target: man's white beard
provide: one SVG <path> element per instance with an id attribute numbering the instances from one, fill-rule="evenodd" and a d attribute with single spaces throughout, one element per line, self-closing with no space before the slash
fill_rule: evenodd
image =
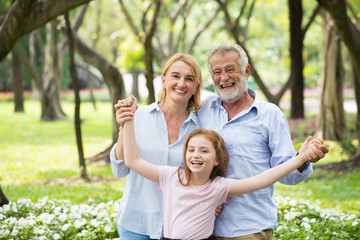
<path id="1" fill-rule="evenodd" d="M 238 82 L 235 81 L 235 84 L 230 91 L 223 91 L 223 89 L 221 89 L 220 85 L 222 85 L 229 81 L 233 81 L 234 80 L 230 79 L 228 81 L 224 82 L 222 82 L 220 81 L 218 85 L 215 85 L 215 91 L 219 97 L 222 101 L 228 103 L 232 103 L 237 101 L 244 95 L 247 90 L 247 82 L 245 76 L 242 75 L 240 81 Z"/>

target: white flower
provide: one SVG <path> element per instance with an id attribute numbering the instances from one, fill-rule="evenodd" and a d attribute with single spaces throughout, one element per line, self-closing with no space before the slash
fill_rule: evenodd
<path id="1" fill-rule="evenodd" d="M 92 226 L 96 227 L 101 223 L 95 219 L 92 219 L 90 222 Z"/>
<path id="2" fill-rule="evenodd" d="M 10 204 L 7 204 L 2 207 L 5 213 L 10 210 Z"/>
<path id="3" fill-rule="evenodd" d="M 66 221 L 68 217 L 67 216 L 67 215 L 63 213 L 59 215 L 58 219 L 62 222 Z"/>
<path id="4" fill-rule="evenodd" d="M 98 215 L 98 211 L 97 210 L 93 210 L 89 213 L 93 216 L 97 216 Z"/>
<path id="5" fill-rule="evenodd" d="M 310 220 L 310 223 L 312 223 L 316 222 L 316 219 L 314 218 Z"/>
<path id="6" fill-rule="evenodd" d="M 17 211 L 16 205 L 13 205 L 12 209 L 14 212 L 18 212 Z"/>
<path id="7" fill-rule="evenodd" d="M 7 222 L 10 224 L 8 225 L 12 225 L 16 224 L 17 220 L 15 217 L 12 217 L 5 219 L 5 223 Z"/>
<path id="8" fill-rule="evenodd" d="M 286 213 L 284 216 L 285 220 L 289 221 L 295 218 L 296 217 L 296 213 L 290 212 L 292 213 Z"/>
<path id="9" fill-rule="evenodd" d="M 75 227 L 78 228 L 79 228 L 86 224 L 86 220 L 84 219 L 77 219 L 74 224 Z"/>
<path id="10" fill-rule="evenodd" d="M 305 216 L 302 220 L 302 221 L 307 222 L 309 222 L 309 219 L 306 217 Z"/>
<path id="11" fill-rule="evenodd" d="M 39 239 L 40 240 L 46 240 L 48 239 L 44 236 L 40 236 Z"/>
<path id="12" fill-rule="evenodd" d="M 56 207 L 54 210 L 54 214 L 57 215 L 59 215 L 61 211 L 61 207 Z"/>
<path id="13" fill-rule="evenodd" d="M 70 224 L 67 224 L 63 225 L 64 226 L 60 229 L 63 231 L 67 231 L 70 226 Z"/>
<path id="14" fill-rule="evenodd" d="M 276 230 L 277 231 L 281 231 L 279 230 L 285 229 L 285 227 L 281 225 L 277 227 Z"/>
<path id="15" fill-rule="evenodd" d="M 0 231 L 0 237 L 1 235 L 4 236 L 8 236 L 10 234 L 10 230 L 8 229 L 4 229 L 6 230 L 2 230 L 2 235 Z"/>
<path id="16" fill-rule="evenodd" d="M 81 233 L 78 233 L 77 236 L 85 236 L 87 234 L 87 230 L 82 230 Z"/>
<path id="17" fill-rule="evenodd" d="M 43 206 L 44 205 L 47 203 L 48 199 L 47 195 L 46 197 L 43 198 L 39 200 Z"/>
<path id="18" fill-rule="evenodd" d="M 53 236 L 54 239 L 56 240 L 60 238 L 60 235 L 57 233 L 56 232 Z"/>
<path id="19" fill-rule="evenodd" d="M 29 219 L 28 221 L 28 225 L 32 226 L 36 224 L 36 223 L 33 219 Z"/>
<path id="20" fill-rule="evenodd" d="M 104 218 L 108 216 L 108 213 L 106 211 L 102 211 L 98 213 L 97 217 L 101 219 L 102 218 Z"/>
<path id="21" fill-rule="evenodd" d="M 11 236 L 16 236 L 18 233 L 19 232 L 15 226 L 12 232 L 11 231 Z"/>
<path id="22" fill-rule="evenodd" d="M 40 228 L 35 228 L 34 231 L 35 234 L 37 234 L 41 235 L 45 233 L 45 230 L 44 230 Z"/>
<path id="23" fill-rule="evenodd" d="M 106 225 L 108 226 L 105 226 L 104 231 L 105 229 L 105 232 L 109 233 L 113 231 L 113 230 L 110 226 Z"/>
<path id="24" fill-rule="evenodd" d="M 355 227 L 355 226 L 359 224 L 357 223 L 359 222 L 356 221 L 352 222 L 352 226 Z"/>
<path id="25" fill-rule="evenodd" d="M 2 220 L 6 218 L 5 215 L 1 214 L 0 215 L 0 220 Z"/>
<path id="26" fill-rule="evenodd" d="M 302 226 L 306 229 L 304 230 L 308 230 L 307 231 L 311 229 L 311 226 L 306 222 L 302 222 L 301 225 Z"/>
<path id="27" fill-rule="evenodd" d="M 18 225 L 22 226 L 20 227 L 25 227 L 28 223 L 28 222 L 25 218 L 21 217 L 18 222 Z"/>
<path id="28" fill-rule="evenodd" d="M 50 224 L 53 219 L 54 219 L 54 215 L 46 213 L 42 213 L 39 217 L 39 218 L 42 222 L 46 224 Z"/>

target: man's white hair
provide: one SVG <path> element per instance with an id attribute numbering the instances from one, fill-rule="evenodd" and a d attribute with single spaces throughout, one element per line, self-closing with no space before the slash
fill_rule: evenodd
<path id="1" fill-rule="evenodd" d="M 210 61 L 213 55 L 217 53 L 224 53 L 233 51 L 238 53 L 240 57 L 239 58 L 239 63 L 241 67 L 241 71 L 244 72 L 248 64 L 248 57 L 246 53 L 242 47 L 240 45 L 236 44 L 232 44 L 224 43 L 226 44 L 221 44 L 213 48 L 210 52 L 208 58 L 208 67 L 210 74 L 211 72 Z"/>

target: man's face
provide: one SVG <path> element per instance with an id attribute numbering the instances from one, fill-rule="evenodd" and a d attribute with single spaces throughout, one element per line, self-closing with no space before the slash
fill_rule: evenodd
<path id="1" fill-rule="evenodd" d="M 209 63 L 210 63 L 211 74 L 213 79 L 216 92 L 222 101 L 228 103 L 232 103 L 238 101 L 244 94 L 247 90 L 247 76 L 241 71 L 241 67 L 239 61 L 239 53 L 232 51 L 228 52 L 222 53 L 217 53 L 212 56 Z"/>

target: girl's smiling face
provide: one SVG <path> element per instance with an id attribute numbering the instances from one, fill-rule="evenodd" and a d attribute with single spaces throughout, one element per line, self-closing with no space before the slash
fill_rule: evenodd
<path id="1" fill-rule="evenodd" d="M 191 176 L 197 175 L 200 177 L 205 177 L 210 178 L 210 175 L 214 167 L 219 165 L 218 164 L 215 148 L 212 143 L 208 139 L 201 135 L 198 135 L 193 137 L 189 140 L 188 145 L 186 152 L 186 163 L 191 172 Z"/>

